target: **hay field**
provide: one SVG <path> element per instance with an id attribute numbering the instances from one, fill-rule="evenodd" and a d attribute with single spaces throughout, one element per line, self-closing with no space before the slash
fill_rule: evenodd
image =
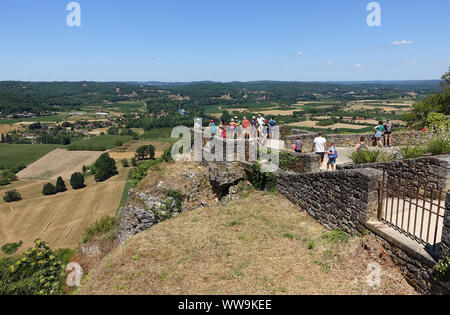
<path id="1" fill-rule="evenodd" d="M 155 148 L 155 157 L 157 158 L 161 156 L 164 152 L 171 144 L 167 142 L 155 141 L 151 141 L 135 140 L 130 142 L 126 143 L 122 146 L 115 148 L 109 152 L 110 156 L 116 160 L 119 161 L 123 159 L 130 159 L 135 157 L 135 153 L 138 147 L 145 145 L 153 145 Z"/>
<path id="2" fill-rule="evenodd" d="M 331 128 L 331 129 L 340 128 L 344 128 L 357 130 L 366 128 L 368 126 L 354 125 L 352 124 L 338 123 L 328 126 L 320 126 L 316 125 L 318 121 L 312 121 L 308 120 L 306 121 L 298 122 L 289 124 L 289 126 L 301 127 L 305 127 L 322 129 L 326 129 Z"/>
<path id="3" fill-rule="evenodd" d="M 21 126 L 16 124 L 6 125 L 4 125 L 0 124 L 0 135 L 2 134 L 6 134 L 12 131 L 16 130 L 21 129 Z"/>
<path id="4" fill-rule="evenodd" d="M 23 251 L 29 248 L 36 237 L 49 242 L 52 248 L 76 248 L 80 242 L 85 228 L 98 219 L 105 215 L 114 216 L 119 205 L 125 182 L 126 172 L 119 168 L 120 174 L 102 183 L 96 183 L 91 175 L 86 181 L 87 187 L 83 189 L 75 191 L 70 188 L 70 184 L 65 182 L 69 191 L 52 196 L 43 196 L 41 192 L 44 182 L 19 181 L 15 183 L 15 187 L 22 195 L 24 199 L 19 202 L 8 204 L 0 200 L 0 245 L 22 240 L 24 243 L 19 251 Z M 4 188 L 0 193 L 3 197 Z"/>
<path id="5" fill-rule="evenodd" d="M 96 160 L 102 153 L 97 151 L 69 151 L 61 149 L 56 149 L 32 164 L 25 169 L 18 173 L 18 178 L 21 179 L 55 180 L 61 175 L 65 180 L 69 179 L 72 174 L 77 171 L 81 171 L 83 165 L 89 166 L 95 162 Z"/>

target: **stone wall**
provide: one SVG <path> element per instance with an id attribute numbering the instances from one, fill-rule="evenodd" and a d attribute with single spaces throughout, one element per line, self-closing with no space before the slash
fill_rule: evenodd
<path id="1" fill-rule="evenodd" d="M 447 192 L 446 197 L 446 210 L 444 215 L 444 219 L 442 235 L 442 239 L 441 243 L 448 254 L 450 255 L 450 192 Z"/>
<path id="2" fill-rule="evenodd" d="M 326 135 L 327 141 L 332 141 L 336 147 L 352 147 L 359 143 L 361 136 L 364 136 L 366 145 L 371 146 L 374 133 L 368 134 L 330 134 Z M 317 137 L 317 132 L 314 133 L 312 132 L 296 130 L 295 129 L 291 131 L 291 135 L 285 136 L 284 140 L 286 144 L 286 148 L 291 148 L 298 136 L 303 141 L 305 150 L 310 151 L 313 145 L 314 138 Z M 401 136 L 406 134 L 393 133 L 392 138 L 392 145 L 401 145 L 402 141 Z M 420 141 L 420 133 L 416 133 L 417 141 Z"/>
<path id="3" fill-rule="evenodd" d="M 379 171 L 374 169 L 360 169 L 356 170 L 347 170 L 335 172 L 323 172 L 304 174 L 281 172 L 278 175 L 277 189 L 292 202 L 298 205 L 306 211 L 323 225 L 330 229 L 339 229 L 351 234 L 362 234 L 366 229 L 366 223 L 370 217 L 377 217 L 377 202 L 378 198 L 377 181 L 383 174 Z"/>
<path id="4" fill-rule="evenodd" d="M 435 183 L 445 191 L 450 189 L 450 155 L 444 155 L 442 156 L 432 156 L 413 159 L 409 159 L 387 162 L 363 164 L 349 164 L 337 165 L 337 170 L 345 170 L 363 168 L 373 168 L 386 171 L 390 176 L 398 179 L 405 178 L 423 183 Z"/>
<path id="5" fill-rule="evenodd" d="M 447 283 L 442 283 L 434 280 L 434 268 L 436 262 L 427 258 L 415 251 L 410 249 L 402 244 L 394 241 L 385 236 L 377 236 L 378 240 L 390 255 L 395 264 L 399 266 L 406 280 L 419 292 L 423 294 L 450 294 L 450 285 Z"/>

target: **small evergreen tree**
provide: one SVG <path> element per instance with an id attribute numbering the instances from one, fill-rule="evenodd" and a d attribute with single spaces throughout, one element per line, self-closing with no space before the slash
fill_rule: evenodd
<path id="1" fill-rule="evenodd" d="M 76 190 L 81 189 L 85 187 L 84 181 L 84 177 L 81 173 L 77 172 L 75 173 L 73 173 L 70 180 L 70 185 L 71 183 L 72 188 Z"/>
<path id="2" fill-rule="evenodd" d="M 133 157 L 132 159 L 131 157 L 131 166 L 136 167 L 137 165 L 136 160 L 137 159 Z"/>
<path id="3" fill-rule="evenodd" d="M 55 195 L 57 192 L 56 188 L 53 184 L 49 183 L 48 183 L 44 185 L 42 193 L 43 193 L 43 195 L 47 196 L 51 195 Z"/>
<path id="4" fill-rule="evenodd" d="M 63 181 L 62 177 L 58 177 L 57 179 L 56 186 L 56 190 L 58 193 L 67 191 L 67 190 L 64 180 Z"/>

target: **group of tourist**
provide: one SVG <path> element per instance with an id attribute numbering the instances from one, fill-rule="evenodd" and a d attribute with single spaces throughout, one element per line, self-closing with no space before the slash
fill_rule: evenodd
<path id="1" fill-rule="evenodd" d="M 276 126 L 276 122 L 274 117 L 267 121 L 260 113 L 258 117 L 254 116 L 250 120 L 244 116 L 241 122 L 236 115 L 228 124 L 223 118 L 217 126 L 216 121 L 211 120 L 208 126 L 211 136 L 211 138 L 218 137 L 234 139 L 241 138 L 248 139 L 257 137 L 270 139 Z M 198 120 L 194 128 L 201 128 L 200 122 Z"/>
<path id="2" fill-rule="evenodd" d="M 376 145 L 379 146 L 383 146 L 382 140 L 384 139 L 384 146 L 391 147 L 392 141 L 391 137 L 393 131 L 393 127 L 392 123 L 390 119 L 389 118 L 385 124 L 384 125 L 383 121 L 379 121 L 378 125 L 375 127 L 375 131 L 374 140 L 376 141 Z"/>

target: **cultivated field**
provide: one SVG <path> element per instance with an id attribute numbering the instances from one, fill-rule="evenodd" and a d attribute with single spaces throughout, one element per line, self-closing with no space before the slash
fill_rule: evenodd
<path id="1" fill-rule="evenodd" d="M 110 156 L 116 160 L 119 161 L 123 159 L 130 159 L 135 157 L 135 153 L 137 149 L 141 146 L 146 145 L 153 145 L 155 148 L 155 157 L 157 158 L 163 154 L 164 152 L 170 145 L 168 142 L 156 141 L 133 140 L 127 143 L 122 146 L 115 148 L 109 152 Z"/>
<path id="2" fill-rule="evenodd" d="M 7 167 L 17 165 L 23 163 L 27 165 L 39 159 L 51 151 L 61 146 L 58 145 L 35 145 L 23 144 L 25 145 L 17 144 L 0 144 L 0 165 Z"/>
<path id="3" fill-rule="evenodd" d="M 70 150 L 78 150 L 83 151 L 87 150 L 98 151 L 103 151 L 111 149 L 116 147 L 117 142 L 125 143 L 131 140 L 132 138 L 131 136 L 109 135 L 103 135 L 99 136 L 95 136 L 91 138 L 78 141 L 74 142 L 66 147 Z"/>
<path id="4" fill-rule="evenodd" d="M 7 134 L 7 133 L 15 130 L 20 129 L 20 126 L 16 124 L 6 125 L 7 124 L 3 125 L 0 124 L 0 135 L 3 134 Z"/>
<path id="5" fill-rule="evenodd" d="M 315 125 L 319 122 L 315 121 L 311 121 L 307 120 L 307 121 L 298 122 L 290 124 L 288 125 L 291 126 L 302 127 L 306 127 L 322 129 L 329 129 L 327 128 L 335 129 L 344 128 L 357 130 L 366 128 L 367 126 L 358 125 L 341 123 L 337 123 L 332 125 L 326 126 L 321 126 Z"/>
<path id="6" fill-rule="evenodd" d="M 18 173 L 18 179 L 25 179 L 50 180 L 56 180 L 59 175 L 65 179 L 70 179 L 71 174 L 78 171 L 81 171 L 83 165 L 89 166 L 95 162 L 98 157 L 102 154 L 102 152 L 92 151 L 69 151 L 62 149 L 56 149 L 30 165 L 25 169 Z"/>
<path id="7" fill-rule="evenodd" d="M 12 188 L 17 189 L 22 195 L 23 201 L 8 204 L 0 199 L 0 245 L 22 240 L 24 243 L 19 251 L 23 251 L 29 248 L 36 237 L 49 242 L 52 248 L 76 248 L 80 242 L 85 228 L 96 220 L 105 215 L 114 216 L 119 205 L 123 190 L 128 169 L 119 168 L 120 174 L 102 183 L 96 183 L 91 175 L 86 181 L 87 187 L 83 189 L 75 191 L 71 189 L 69 182 L 65 182 L 69 191 L 52 196 L 42 196 L 43 181 L 28 181 L 20 180 L 12 185 L 0 188 L 0 193 L 2 197 L 5 191 Z"/>

